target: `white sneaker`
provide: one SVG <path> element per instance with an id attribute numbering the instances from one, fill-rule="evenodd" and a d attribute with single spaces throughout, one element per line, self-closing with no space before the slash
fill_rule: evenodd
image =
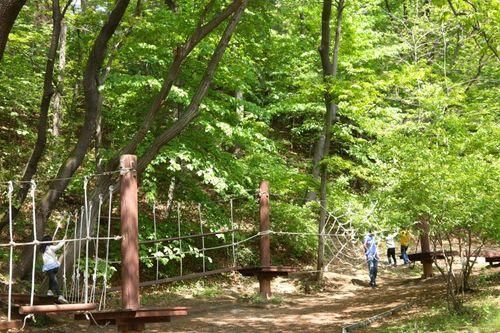
<path id="1" fill-rule="evenodd" d="M 47 292 L 47 296 L 54 296 L 53 292 L 51 292 L 53 291 L 49 289 Z"/>
<path id="2" fill-rule="evenodd" d="M 68 304 L 69 302 L 61 295 L 59 296 L 58 297 L 57 301 L 62 304 Z"/>

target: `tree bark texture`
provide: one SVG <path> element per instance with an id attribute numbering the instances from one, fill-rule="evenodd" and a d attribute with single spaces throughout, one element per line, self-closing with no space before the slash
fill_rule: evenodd
<path id="1" fill-rule="evenodd" d="M 248 0 L 238 1 L 240 4 L 236 9 L 217 46 L 207 67 L 206 71 L 192 100 L 187 109 L 173 125 L 154 141 L 147 151 L 138 162 L 138 166 L 136 170 L 139 177 L 149 163 L 161 147 L 178 134 L 190 123 L 198 113 L 199 105 L 202 99 L 205 95 L 212 79 L 216 68 L 222 57 L 236 26 L 240 19 L 243 12 L 246 7 Z M 93 207 L 97 207 L 99 195 L 107 193 L 109 186 L 113 186 L 116 193 L 119 189 L 119 184 L 113 179 L 112 175 L 105 175 L 99 177 L 96 188 L 89 196 L 89 201 L 92 202 Z M 73 268 L 73 248 L 69 247 L 66 252 L 65 263 L 67 270 Z M 98 213 L 95 209 L 90 217 L 90 229 L 92 233 L 95 228 Z M 108 164 L 106 169 L 110 168 L 112 164 Z M 169 71 L 171 74 L 172 66 Z"/>
<path id="2" fill-rule="evenodd" d="M 66 52 L 67 30 L 67 25 L 63 20 L 61 23 L 61 29 L 59 41 L 59 54 L 58 71 L 57 86 L 54 94 L 53 103 L 53 111 L 52 134 L 56 137 L 60 136 L 60 131 L 62 119 L 62 114 L 63 112 L 62 107 L 64 72 L 66 64 Z"/>
<path id="3" fill-rule="evenodd" d="M 45 150 L 47 139 L 48 115 L 52 97 L 54 94 L 54 73 L 55 61 L 61 33 L 61 22 L 70 3 L 70 0 L 61 11 L 59 0 L 54 0 L 52 6 L 52 17 L 53 25 L 50 45 L 47 54 L 47 58 L 44 77 L 44 81 L 42 97 L 40 105 L 40 112 L 37 127 L 37 138 L 29 159 L 26 165 L 20 182 L 21 186 L 19 190 L 16 194 L 16 203 L 13 209 L 12 218 L 15 219 L 29 191 L 30 187 L 29 183 L 37 171 L 38 164 L 42 157 Z M 0 223 L 0 229 L 4 227 L 8 223 L 6 214 Z"/>
<path id="4" fill-rule="evenodd" d="M 330 59 L 331 32 L 330 25 L 332 9 L 332 0 L 324 0 L 323 4 L 321 32 L 322 30 L 321 43 L 319 49 L 323 73 L 323 79 L 325 83 L 324 101 L 326 110 L 325 114 L 324 133 L 324 141 L 322 159 L 323 160 L 328 156 L 330 147 L 331 137 L 331 126 L 336 119 L 337 109 L 337 105 L 334 103 L 330 88 L 332 81 L 336 77 L 338 68 L 338 58 L 340 42 L 342 18 L 345 0 L 338 0 L 336 8 L 337 12 L 336 21 L 336 27 L 333 48 L 332 58 Z M 320 165 L 321 174 L 320 195 L 320 220 L 318 226 L 318 244 L 317 267 L 318 272 L 317 277 L 318 281 L 323 279 L 324 262 L 325 240 L 323 235 L 326 222 L 327 210 L 327 183 L 328 177 L 326 163 Z"/>
<path id="5" fill-rule="evenodd" d="M 26 0 L 2 0 L 0 3 L 0 61 L 2 60 L 4 51 L 8 40 L 8 37 L 16 19 L 17 19 L 19 13 L 26 2 Z"/>
<path id="6" fill-rule="evenodd" d="M 85 102 L 85 111 L 84 123 L 75 146 L 61 166 L 55 180 L 50 185 L 48 192 L 43 196 L 36 214 L 37 222 L 37 239 L 40 239 L 44 231 L 45 223 L 54 208 L 56 203 L 68 185 L 74 173 L 81 164 L 94 137 L 95 133 L 97 119 L 99 115 L 99 107 L 100 93 L 98 89 L 99 75 L 103 64 L 108 43 L 111 38 L 114 34 L 129 4 L 129 0 L 118 0 L 115 5 L 107 20 L 94 42 L 89 56 L 84 74 L 83 83 Z M 20 266 L 17 272 L 23 277 L 31 264 L 32 255 L 28 252 L 24 255 Z"/>

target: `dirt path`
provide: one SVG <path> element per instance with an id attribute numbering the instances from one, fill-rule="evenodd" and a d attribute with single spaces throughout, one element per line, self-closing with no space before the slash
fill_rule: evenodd
<path id="1" fill-rule="evenodd" d="M 277 279 L 273 284 L 273 289 L 282 301 L 278 304 L 255 305 L 241 300 L 241 292 L 233 288 L 224 290 L 221 297 L 200 299 L 184 297 L 171 302 L 158 297 L 143 306 L 187 306 L 191 308 L 187 317 L 176 318 L 170 323 L 148 324 L 145 332 L 317 332 L 340 332 L 342 326 L 364 319 L 412 300 L 419 304 L 432 302 L 432 298 L 443 297 L 442 286 L 437 278 L 422 281 L 414 276 L 419 272 L 403 267 L 381 269 L 378 281 L 379 285 L 375 290 L 367 286 L 368 277 L 364 270 L 352 271 L 344 275 L 327 272 L 328 287 L 323 292 L 306 295 L 300 291 L 298 280 Z M 100 332 L 104 333 L 116 332 L 116 328 L 112 326 L 101 328 L 90 326 L 85 322 L 75 322 L 61 317 L 49 328 L 29 328 L 27 332 Z M 258 283 L 251 283 L 250 289 L 242 292 L 254 292 L 258 287 Z"/>

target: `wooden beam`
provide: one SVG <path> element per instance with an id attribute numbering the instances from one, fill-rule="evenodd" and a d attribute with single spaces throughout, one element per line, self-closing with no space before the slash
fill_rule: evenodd
<path id="1" fill-rule="evenodd" d="M 91 311 L 96 309 L 97 305 L 93 303 L 84 303 L 80 304 L 57 304 L 47 305 L 25 306 L 21 306 L 18 313 L 23 314 L 48 313 L 66 312 L 83 311 Z"/>
<path id="2" fill-rule="evenodd" d="M 134 155 L 123 155 L 120 159 L 120 169 L 124 171 L 121 176 L 120 196 L 121 198 L 121 233 L 123 238 L 121 244 L 122 265 L 121 269 L 122 297 L 122 304 L 125 309 L 137 309 L 140 307 L 139 292 L 139 262 L 138 239 L 138 203 L 137 194 L 138 190 L 136 165 L 137 167 L 137 157 Z"/>

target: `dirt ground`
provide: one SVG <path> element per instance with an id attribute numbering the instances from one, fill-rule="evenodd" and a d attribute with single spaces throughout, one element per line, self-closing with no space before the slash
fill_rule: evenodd
<path id="1" fill-rule="evenodd" d="M 194 296 L 186 292 L 167 296 L 157 289 L 141 290 L 149 296 L 142 299 L 142 306 L 186 306 L 190 308 L 188 316 L 175 318 L 169 323 L 146 324 L 146 332 L 288 332 L 340 332 L 343 326 L 365 319 L 410 301 L 414 303 L 413 307 L 394 316 L 408 316 L 433 303 L 436 299 L 444 297 L 444 289 L 439 277 L 423 280 L 419 279 L 420 271 L 419 265 L 411 269 L 406 266 L 388 267 L 381 266 L 379 270 L 378 287 L 374 289 L 369 288 L 367 272 L 362 267 L 342 273 L 326 273 L 326 287 L 320 292 L 311 290 L 307 295 L 304 291 L 304 276 L 300 274 L 289 279 L 279 278 L 274 280 L 272 286 L 276 302 L 261 304 L 249 301 L 257 298 L 249 296 L 258 290 L 258 283 L 251 279 L 243 278 L 237 284 L 226 282 L 216 295 Z M 89 326 L 86 321 L 78 322 L 72 321 L 70 316 L 51 316 L 50 327 L 43 328 L 29 327 L 25 332 L 52 332 L 56 333 L 79 332 L 116 332 L 116 328 L 112 326 L 103 327 Z"/>

